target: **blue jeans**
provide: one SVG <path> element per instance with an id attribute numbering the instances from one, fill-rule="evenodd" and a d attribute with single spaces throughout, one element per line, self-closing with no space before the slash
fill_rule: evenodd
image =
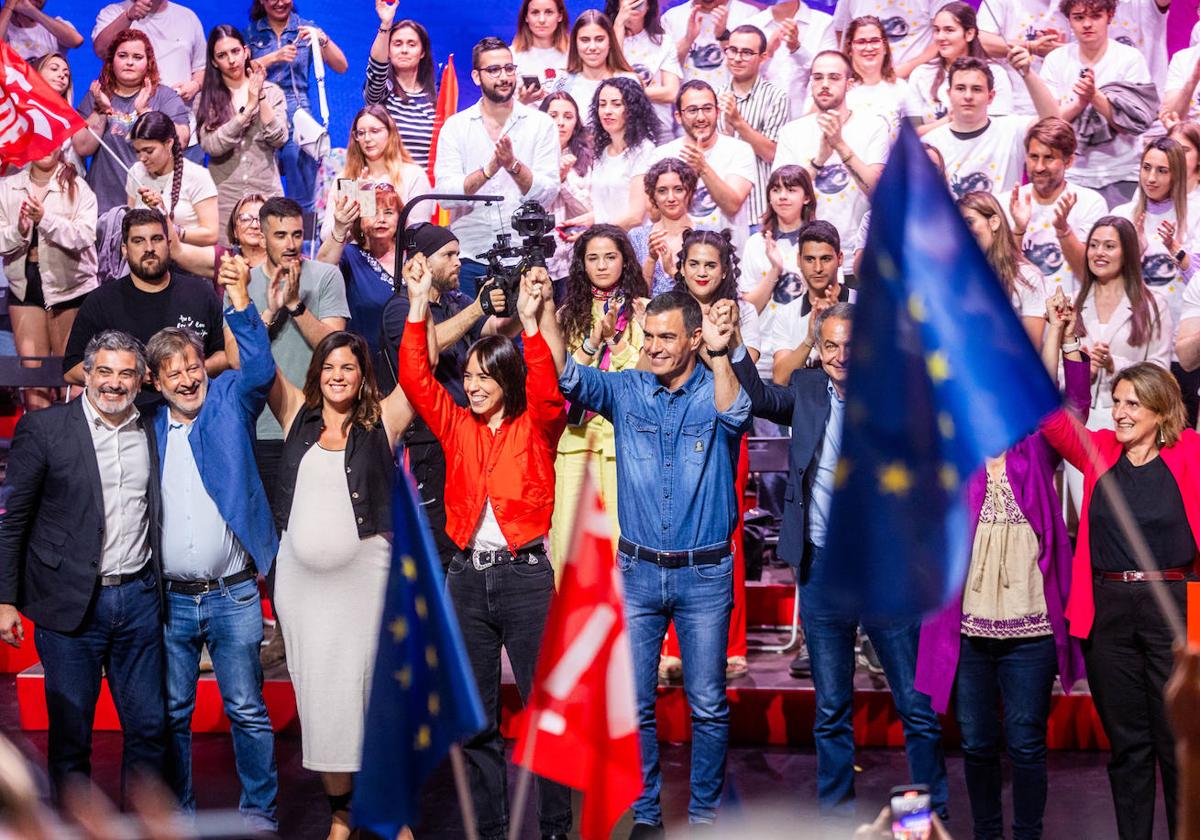
<path id="1" fill-rule="evenodd" d="M 801 615 L 812 668 L 816 702 L 814 732 L 818 765 L 817 794 L 822 811 L 852 814 L 854 807 L 854 740 L 852 712 L 856 632 L 861 620 L 859 615 L 848 615 L 825 602 L 822 579 L 826 566 L 823 549 L 810 546 L 812 570 L 807 582 L 800 585 Z M 945 817 L 948 794 L 940 724 L 927 696 L 914 689 L 920 623 L 916 622 L 894 625 L 862 620 L 862 626 L 873 644 L 882 665 L 903 727 L 908 762 L 913 782 L 929 785 L 934 810 Z"/>
<path id="2" fill-rule="evenodd" d="M 57 795 L 67 777 L 76 774 L 90 776 L 92 735 L 95 710 L 104 670 L 124 735 L 121 778 L 122 793 L 131 770 L 162 774 L 166 748 L 163 649 L 158 583 L 149 567 L 142 577 L 119 586 L 100 587 L 84 625 L 74 633 L 61 633 L 39 626 L 35 630 L 35 646 L 44 667 L 49 724 L 48 741 L 48 770 Z"/>
<path id="3" fill-rule="evenodd" d="M 275 831 L 278 784 L 274 754 L 274 736 L 262 693 L 263 677 L 258 650 L 263 638 L 260 600 L 256 581 L 252 579 L 197 596 L 168 591 L 165 633 L 167 686 L 167 713 L 170 742 L 168 754 L 168 777 L 184 811 L 195 811 L 191 766 L 191 722 L 195 704 L 201 647 L 207 643 L 226 715 L 230 720 L 236 767 L 242 787 L 239 808 L 251 828 Z"/>
<path id="4" fill-rule="evenodd" d="M 622 573 L 627 623 L 632 652 L 640 732 L 640 744 L 644 790 L 633 806 L 635 822 L 656 825 L 663 823 L 659 797 L 662 783 L 655 718 L 660 648 L 669 623 L 674 619 L 683 663 L 684 688 L 691 709 L 692 735 L 689 823 L 712 823 L 719 805 L 724 784 L 729 728 L 729 710 L 726 692 L 726 650 L 732 599 L 732 556 L 717 563 L 670 569 L 617 552 L 617 565 Z"/>
<path id="5" fill-rule="evenodd" d="M 1002 779 L 1000 756 L 1001 729 L 999 704 L 1003 705 L 1003 736 L 1012 768 L 1013 840 L 1034 840 L 1041 837 L 1047 790 L 1046 741 L 1052 689 L 1057 669 L 1055 638 L 1051 635 L 1017 639 L 992 639 L 962 636 L 956 682 L 956 715 L 961 730 L 966 782 L 971 805 L 975 840 L 998 840 L 1004 837 L 1001 795 Z"/>
<path id="6" fill-rule="evenodd" d="M 293 118 L 297 105 L 293 99 L 287 102 L 287 117 L 289 138 L 283 147 L 278 150 L 277 157 L 281 174 L 283 178 L 285 195 L 298 203 L 305 214 L 316 212 L 316 181 L 319 165 L 318 161 L 302 151 L 293 138 Z M 319 230 L 319 219 L 317 223 Z"/>
<path id="7" fill-rule="evenodd" d="M 488 264 L 465 258 L 461 260 L 459 278 L 459 291 L 473 300 L 477 297 L 480 280 L 488 274 Z"/>

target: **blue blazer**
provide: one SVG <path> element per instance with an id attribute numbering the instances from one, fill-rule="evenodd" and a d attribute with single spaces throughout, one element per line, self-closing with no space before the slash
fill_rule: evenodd
<path id="1" fill-rule="evenodd" d="M 787 387 L 765 382 L 760 377 L 755 365 L 748 355 L 743 355 L 732 367 L 742 387 L 750 397 L 753 415 L 790 427 L 789 466 L 781 531 L 777 551 L 779 557 L 801 572 L 807 544 L 807 507 L 811 498 L 811 483 L 815 474 L 816 460 L 830 414 L 828 377 L 820 368 L 794 370 Z"/>
<path id="2" fill-rule="evenodd" d="M 276 368 L 266 327 L 254 304 L 250 303 L 243 312 L 228 307 L 224 314 L 225 322 L 237 341 L 241 370 L 230 370 L 208 381 L 207 395 L 189 435 L 189 442 L 203 485 L 224 519 L 263 575 L 268 573 L 278 550 L 278 538 L 267 497 L 257 470 L 253 449 L 256 421 L 265 406 L 275 375 Z M 159 475 L 161 480 L 167 441 L 170 408 L 164 404 L 157 409 L 154 422 L 157 441 Z"/>

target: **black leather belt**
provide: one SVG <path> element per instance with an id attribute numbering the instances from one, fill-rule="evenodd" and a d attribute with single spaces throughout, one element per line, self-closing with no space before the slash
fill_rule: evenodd
<path id="1" fill-rule="evenodd" d="M 166 578 L 165 582 L 167 591 L 188 595 L 200 595 L 215 591 L 219 591 L 224 587 L 229 587 L 256 577 L 258 572 L 252 563 L 243 570 L 223 578 L 214 580 L 181 580 Z"/>
<path id="2" fill-rule="evenodd" d="M 667 568 L 678 568 L 695 565 L 710 565 L 719 563 L 731 553 L 728 542 L 717 547 L 685 551 L 658 551 L 639 546 L 622 537 L 618 540 L 618 548 L 620 552 L 636 559 L 643 560 Z"/>
<path id="3" fill-rule="evenodd" d="M 148 572 L 148 564 L 136 571 L 130 573 L 111 575 L 104 575 L 100 576 L 100 587 L 107 587 L 120 586 L 140 579 Z"/>
<path id="4" fill-rule="evenodd" d="M 545 552 L 544 546 L 538 545 L 518 549 L 515 553 L 503 549 L 492 551 L 467 550 L 463 554 L 469 558 L 475 569 L 481 571 L 491 567 L 511 564 L 517 562 L 525 562 L 534 566 Z"/>
<path id="5" fill-rule="evenodd" d="M 1171 581 L 1183 581 L 1188 579 L 1193 570 L 1191 566 L 1184 566 L 1171 569 L 1156 570 L 1150 571 L 1135 570 L 1115 572 L 1109 571 L 1096 572 L 1096 577 L 1104 580 L 1126 582 Z"/>

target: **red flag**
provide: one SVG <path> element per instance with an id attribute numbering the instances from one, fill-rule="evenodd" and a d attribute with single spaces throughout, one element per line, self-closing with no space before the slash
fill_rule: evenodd
<path id="1" fill-rule="evenodd" d="M 7 44 L 0 42 L 0 62 L 3 66 L 3 76 L 0 80 L 0 163 L 11 166 L 21 166 L 28 162 L 44 157 L 85 126 L 85 121 L 60 95 Z"/>
<path id="2" fill-rule="evenodd" d="M 458 96 L 457 80 L 453 60 L 453 54 L 450 54 L 444 67 L 439 87 L 434 119 L 427 172 L 430 183 L 436 187 L 434 171 L 436 159 L 437 144 L 441 129 L 447 117 L 457 112 Z M 439 207 L 434 211 L 431 221 L 442 226 L 449 226 L 449 212 Z"/>
<path id="3" fill-rule="evenodd" d="M 624 615 L 620 574 L 615 565 L 611 522 L 596 491 L 589 464 L 577 509 L 572 549 L 564 567 L 560 590 L 550 606 L 531 697 L 515 726 L 518 736 L 514 752 L 518 763 L 540 775 L 584 792 L 579 834 L 586 840 L 608 839 L 615 823 L 643 790 L 632 662 Z"/>

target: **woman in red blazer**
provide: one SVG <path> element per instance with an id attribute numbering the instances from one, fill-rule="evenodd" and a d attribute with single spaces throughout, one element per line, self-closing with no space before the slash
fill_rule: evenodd
<path id="1" fill-rule="evenodd" d="M 554 359 L 537 325 L 543 306 L 553 306 L 550 282 L 544 270 L 534 269 L 522 282 L 517 308 L 524 331 L 524 361 L 511 340 L 501 336 L 483 337 L 469 349 L 463 380 L 469 408 L 459 407 L 430 370 L 426 321 L 432 274 L 419 253 L 403 267 L 411 304 L 399 351 L 398 381 L 415 409 L 441 443 L 447 459 L 446 488 L 447 534 L 460 549 L 448 567 L 447 582 L 488 720 L 488 727 L 464 746 L 471 769 L 471 789 L 481 837 L 506 837 L 508 812 L 504 744 L 499 731 L 500 647 L 506 649 L 521 697 L 529 695 L 547 613 L 554 590 L 554 575 L 544 547 L 553 512 L 556 446 L 566 424 L 565 402 L 559 390 Z M 539 819 L 543 837 L 566 838 L 572 824 L 570 790 L 539 778 Z"/>
<path id="2" fill-rule="evenodd" d="M 1200 435 L 1186 427 L 1186 416 L 1178 384 L 1169 372 L 1152 362 L 1139 362 L 1117 373 L 1112 383 L 1114 429 L 1089 430 L 1064 411 L 1055 412 L 1041 427 L 1047 439 L 1084 477 L 1083 504 L 1072 570 L 1072 584 L 1066 612 L 1071 634 L 1082 639 L 1089 687 L 1112 749 L 1109 772 L 1121 840 L 1149 840 L 1153 830 L 1156 761 L 1162 775 L 1168 823 L 1174 837 L 1176 806 L 1176 772 L 1174 739 L 1163 705 L 1163 688 L 1172 668 L 1172 633 L 1152 594 L 1150 581 L 1162 581 L 1182 618 L 1186 610 L 1186 582 L 1195 578 L 1200 529 Z M 1119 490 L 1148 546 L 1155 570 L 1143 571 L 1136 562 L 1131 545 L 1118 527 L 1110 492 Z"/>

